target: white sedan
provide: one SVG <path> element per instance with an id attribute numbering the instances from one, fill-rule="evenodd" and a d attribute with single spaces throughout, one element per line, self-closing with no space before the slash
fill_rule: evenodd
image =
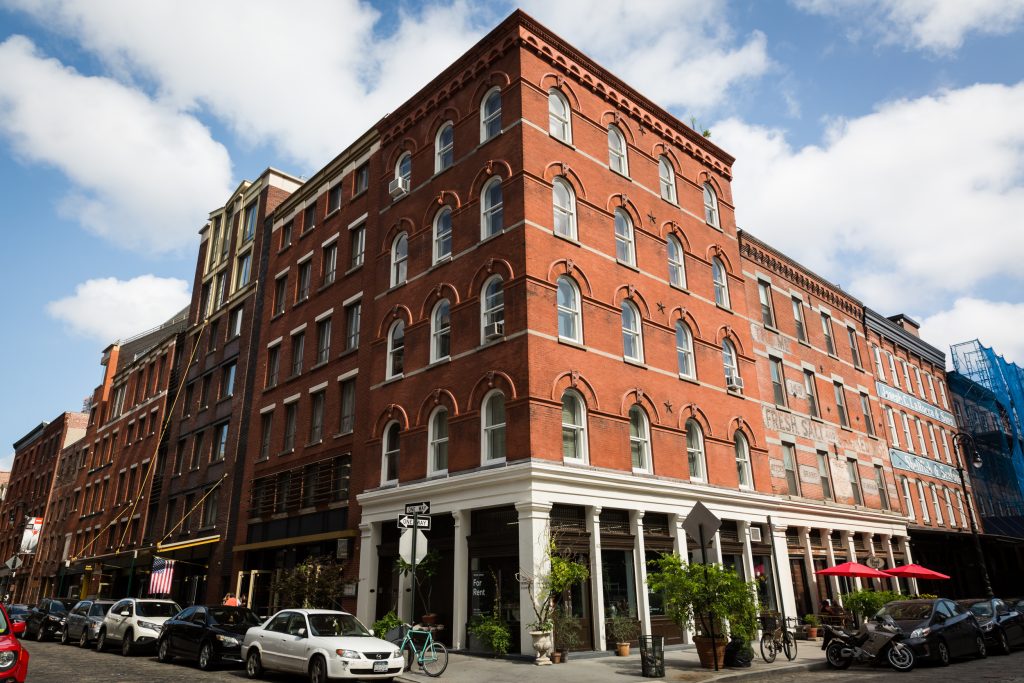
<path id="1" fill-rule="evenodd" d="M 266 670 L 308 674 L 312 683 L 325 683 L 334 678 L 381 679 L 390 681 L 403 671 L 404 660 L 401 650 L 394 644 L 375 637 L 352 614 L 331 610 L 291 609 L 278 612 L 260 626 L 249 628 L 242 645 L 248 678 L 258 678 Z"/>

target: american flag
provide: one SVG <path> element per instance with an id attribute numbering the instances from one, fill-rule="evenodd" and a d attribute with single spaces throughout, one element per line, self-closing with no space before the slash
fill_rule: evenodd
<path id="1" fill-rule="evenodd" d="M 159 557 L 154 557 L 149 587 L 149 594 L 154 595 L 166 594 L 170 593 L 174 570 L 175 561 L 166 559 Z"/>

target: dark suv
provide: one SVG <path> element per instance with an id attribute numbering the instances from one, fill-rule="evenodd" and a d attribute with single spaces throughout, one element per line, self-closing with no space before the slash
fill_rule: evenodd
<path id="1" fill-rule="evenodd" d="M 25 638 L 34 638 L 40 642 L 57 635 L 62 631 L 64 621 L 69 611 L 77 601 L 69 599 L 45 598 L 40 600 L 38 604 L 29 611 L 25 618 L 26 626 Z"/>

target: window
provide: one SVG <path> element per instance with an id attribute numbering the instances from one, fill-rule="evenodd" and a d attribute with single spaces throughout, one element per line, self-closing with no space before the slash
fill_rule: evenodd
<path id="1" fill-rule="evenodd" d="M 854 328 L 848 327 L 847 329 L 852 361 L 855 367 L 859 369 L 862 367 L 856 332 Z"/>
<path id="2" fill-rule="evenodd" d="M 391 252 L 391 286 L 394 287 L 405 283 L 407 279 L 408 239 L 406 234 L 402 233 L 393 241 Z"/>
<path id="3" fill-rule="evenodd" d="M 487 395 L 484 399 L 482 409 L 482 459 L 484 463 L 506 460 L 506 431 L 505 398 L 501 391 L 495 390 Z"/>
<path id="4" fill-rule="evenodd" d="M 801 494 L 796 452 L 795 445 L 788 443 L 782 443 L 783 458 L 788 494 L 794 496 L 800 496 Z"/>
<path id="5" fill-rule="evenodd" d="M 484 340 L 503 333 L 504 314 L 503 291 L 503 282 L 500 276 L 493 276 L 484 283 L 481 299 L 481 322 Z"/>
<path id="6" fill-rule="evenodd" d="M 587 444 L 586 411 L 582 398 L 573 391 L 566 391 L 562 398 L 562 455 L 565 460 L 584 462 L 587 457 Z"/>
<path id="7" fill-rule="evenodd" d="M 173 465 L 173 474 L 181 474 L 184 463 L 186 446 L 186 439 L 182 438 L 177 443 Z M 119 484 L 119 490 L 121 489 L 123 482 Z M 123 472 L 120 477 L 123 479 Z"/>
<path id="8" fill-rule="evenodd" d="M 481 126 L 480 135 L 481 143 L 485 142 L 498 135 L 501 131 L 501 92 L 499 88 L 495 88 L 487 92 L 480 107 Z"/>
<path id="9" fill-rule="evenodd" d="M 495 177 L 486 183 L 481 192 L 481 240 L 501 233 L 503 229 L 503 202 L 502 181 L 500 177 Z"/>
<path id="10" fill-rule="evenodd" d="M 920 446 L 922 455 L 928 456 L 927 446 L 925 439 L 924 432 L 921 420 L 915 416 L 915 425 L 918 438 L 918 442 Z M 936 457 L 938 454 L 936 451 Z"/>
<path id="11" fill-rule="evenodd" d="M 800 342 L 806 342 L 807 338 L 803 312 L 803 307 L 802 300 L 797 297 L 792 297 L 792 306 L 797 338 Z"/>
<path id="12" fill-rule="evenodd" d="M 229 430 L 229 423 L 225 422 L 215 428 L 215 441 L 213 453 L 211 455 L 211 461 L 216 462 L 224 460 L 226 456 Z"/>
<path id="13" fill-rule="evenodd" d="M 261 423 L 260 460 L 265 460 L 269 457 L 272 434 L 273 412 L 272 410 L 261 415 Z"/>
<path id="14" fill-rule="evenodd" d="M 902 492 L 907 516 L 914 519 L 915 514 L 912 495 L 909 480 L 905 477 L 900 477 L 900 488 Z"/>
<path id="15" fill-rule="evenodd" d="M 630 447 L 633 470 L 650 471 L 650 437 L 648 420 L 645 412 L 639 405 L 633 405 L 629 412 L 630 434 Z"/>
<path id="16" fill-rule="evenodd" d="M 208 352 L 214 351 L 216 347 L 219 335 L 219 329 L 220 319 L 218 318 L 209 323 L 210 332 L 208 342 Z M 136 401 L 145 397 L 145 382 L 139 380 L 136 385 Z M 114 415 L 119 415 L 121 412 L 121 403 L 123 400 L 123 392 L 120 401 L 115 401 L 115 411 Z"/>
<path id="17" fill-rule="evenodd" d="M 298 279 L 296 289 L 296 303 L 305 301 L 309 298 L 312 264 L 310 259 L 298 265 Z"/>
<path id="18" fill-rule="evenodd" d="M 849 427 L 849 420 L 845 398 L 845 393 L 843 385 L 838 382 L 834 382 L 834 390 L 838 417 L 841 427 Z"/>
<path id="19" fill-rule="evenodd" d="M 311 416 L 310 421 L 309 444 L 315 444 L 321 442 L 323 435 L 323 424 L 325 401 L 325 391 L 318 391 L 311 395 Z"/>
<path id="20" fill-rule="evenodd" d="M 713 257 L 712 262 L 712 271 L 715 303 L 719 306 L 725 308 L 730 308 L 730 300 L 729 289 L 727 279 L 727 272 L 723 263 L 718 257 Z"/>
<path id="21" fill-rule="evenodd" d="M 865 430 L 868 435 L 873 437 L 876 436 L 875 427 L 873 420 L 873 415 L 871 409 L 869 396 L 864 393 L 860 393 L 860 401 L 864 419 Z"/>
<path id="22" fill-rule="evenodd" d="M 323 248 L 322 255 L 322 285 L 325 286 L 333 283 L 336 277 L 337 259 L 337 243 L 336 241 Z"/>
<path id="23" fill-rule="evenodd" d="M 280 345 L 272 347 L 268 351 L 267 370 L 265 388 L 275 387 L 278 381 L 280 361 Z"/>
<path id="24" fill-rule="evenodd" d="M 722 344 L 723 366 L 727 387 L 734 384 L 739 384 L 736 381 L 740 376 L 738 368 L 736 352 L 731 340 L 725 339 Z"/>
<path id="25" fill-rule="evenodd" d="M 253 202 L 246 207 L 245 212 L 245 219 L 242 239 L 243 243 L 252 240 L 255 234 L 258 210 L 258 202 Z"/>
<path id="26" fill-rule="evenodd" d="M 317 348 L 316 363 L 319 364 L 325 363 L 329 360 L 331 339 L 331 318 L 329 317 L 317 322 Z"/>
<path id="27" fill-rule="evenodd" d="M 888 491 L 884 473 L 883 467 L 879 465 L 874 466 L 875 479 L 879 493 L 882 509 L 887 510 L 891 509 L 888 495 Z"/>
<path id="28" fill-rule="evenodd" d="M 362 265 L 364 261 L 365 235 L 365 224 L 361 224 L 350 230 L 350 269 L 356 268 Z"/>
<path id="29" fill-rule="evenodd" d="M 452 213 L 450 208 L 446 207 L 439 211 L 434 220 L 433 229 L 433 263 L 437 263 L 452 256 Z"/>
<path id="30" fill-rule="evenodd" d="M 907 414 L 901 411 L 900 415 L 902 420 L 904 441 L 908 451 L 912 453 L 915 452 L 909 421 Z"/>
<path id="31" fill-rule="evenodd" d="M 762 322 L 767 327 L 775 327 L 775 318 L 772 303 L 771 285 L 769 282 L 758 280 L 758 291 Z"/>
<path id="32" fill-rule="evenodd" d="M 683 289 L 686 289 L 686 277 L 684 255 L 684 251 L 681 243 L 677 237 L 670 235 L 667 240 L 668 261 L 669 271 L 669 283 L 673 286 Z"/>
<path id="33" fill-rule="evenodd" d="M 644 357 L 642 336 L 641 317 L 638 308 L 631 302 L 625 299 L 621 305 L 623 348 L 623 353 L 625 358 L 639 362 L 643 362 Z"/>
<path id="34" fill-rule="evenodd" d="M 876 372 L 881 381 L 886 381 L 884 366 L 881 355 L 881 350 L 876 346 L 872 347 L 875 360 Z"/>
<path id="35" fill-rule="evenodd" d="M 283 444 L 283 452 L 289 452 L 294 450 L 297 416 L 297 412 L 298 402 L 293 402 L 286 405 L 285 410 L 285 428 Z"/>
<path id="36" fill-rule="evenodd" d="M 252 250 L 250 250 L 238 257 L 236 271 L 236 289 L 243 287 L 249 283 L 251 275 L 252 255 Z"/>
<path id="37" fill-rule="evenodd" d="M 399 470 L 400 442 L 400 428 L 398 423 L 392 423 L 386 428 L 383 444 L 382 483 L 397 482 Z"/>
<path id="38" fill-rule="evenodd" d="M 690 419 L 685 423 L 687 456 L 690 479 L 694 481 L 705 481 L 705 461 L 704 440 L 702 430 L 699 424 L 694 419 Z"/>
<path id="39" fill-rule="evenodd" d="M 942 439 L 943 450 L 946 462 L 951 465 L 951 455 L 946 430 L 940 428 Z"/>
<path id="40" fill-rule="evenodd" d="M 401 376 L 403 372 L 404 350 L 404 330 L 405 324 L 403 320 L 398 320 L 391 326 L 388 337 L 387 378 Z"/>
<path id="41" fill-rule="evenodd" d="M 291 377 L 301 374 L 303 366 L 304 346 L 305 333 L 299 333 L 292 336 L 291 345 Z"/>
<path id="42" fill-rule="evenodd" d="M 748 442 L 745 436 L 742 432 L 738 431 L 734 433 L 734 441 L 735 457 L 738 477 L 738 481 L 740 488 L 748 489 L 753 487 L 753 483 Z"/>
<path id="43" fill-rule="evenodd" d="M 627 146 L 625 138 L 620 129 L 612 124 L 608 129 L 609 166 L 612 170 L 625 176 L 628 176 L 628 169 Z"/>
<path id="44" fill-rule="evenodd" d="M 364 164 L 355 171 L 355 176 L 353 192 L 354 197 L 364 192 L 368 189 L 369 181 L 369 164 Z"/>
<path id="45" fill-rule="evenodd" d="M 776 405 L 784 407 L 787 405 L 786 400 L 786 392 L 784 370 L 782 360 L 770 357 L 769 364 L 774 400 Z"/>
<path id="46" fill-rule="evenodd" d="M 328 215 L 340 209 L 342 197 L 342 185 L 339 183 L 331 187 L 328 194 L 328 208 L 327 206 Z"/>
<path id="47" fill-rule="evenodd" d="M 910 375 L 909 368 L 908 364 L 901 359 L 900 362 L 905 383 L 907 393 L 912 394 L 913 392 L 913 387 Z"/>
<path id="48" fill-rule="evenodd" d="M 633 223 L 629 216 L 623 209 L 620 208 L 615 210 L 614 219 L 614 224 L 616 247 L 616 259 L 630 266 L 634 266 L 636 262 L 635 255 L 635 247 Z"/>
<path id="49" fill-rule="evenodd" d="M 938 494 L 936 484 L 930 484 L 929 487 L 933 503 L 933 508 L 935 516 L 935 523 L 939 526 L 943 525 L 943 521 L 942 510 Z"/>
<path id="50" fill-rule="evenodd" d="M 341 382 L 340 389 L 341 398 L 340 403 L 339 434 L 347 434 L 352 432 L 354 428 L 354 424 L 356 396 L 355 392 L 356 386 L 355 379 L 349 379 Z"/>
<path id="51" fill-rule="evenodd" d="M 315 227 L 315 218 L 316 208 L 315 203 L 306 207 L 303 213 L 303 221 L 302 232 L 303 234 L 311 230 Z"/>
<path id="52" fill-rule="evenodd" d="M 821 316 L 821 321 L 825 342 L 825 347 L 828 354 L 834 356 L 836 355 L 836 351 L 833 336 L 831 319 L 828 314 L 822 313 Z"/>
<path id="53" fill-rule="evenodd" d="M 567 100 L 563 94 L 555 89 L 551 89 L 548 94 L 549 114 L 549 133 L 556 138 L 564 142 L 571 144 L 572 140 L 571 121 L 571 111 Z"/>
<path id="54" fill-rule="evenodd" d="M 229 328 L 228 333 L 230 339 L 241 335 L 244 309 L 243 306 L 239 306 L 231 311 L 229 321 Z"/>
<path id="55" fill-rule="evenodd" d="M 818 470 L 820 483 L 824 500 L 833 500 L 834 498 L 832 491 L 829 463 L 829 458 L 827 452 L 823 451 L 816 452 Z"/>
<path id="56" fill-rule="evenodd" d="M 345 307 L 346 325 L 346 333 L 345 350 L 348 351 L 358 348 L 361 320 L 361 302 L 356 302 Z"/>
<path id="57" fill-rule="evenodd" d="M 893 355 L 887 352 L 888 362 L 890 370 L 890 374 L 893 381 L 894 387 L 901 388 L 899 376 L 897 372 L 895 359 Z"/>
<path id="58" fill-rule="evenodd" d="M 938 404 L 938 400 L 936 395 L 934 382 L 931 374 L 927 374 L 927 380 L 932 404 Z"/>
<path id="59" fill-rule="evenodd" d="M 946 511 L 946 518 L 948 521 L 948 526 L 952 527 L 956 527 L 956 520 L 952 503 L 952 500 L 949 488 L 943 487 Z"/>
<path id="60" fill-rule="evenodd" d="M 285 308 L 286 295 L 287 287 L 287 275 L 283 275 L 275 280 L 273 311 L 274 316 L 284 313 Z"/>
<path id="61" fill-rule="evenodd" d="M 577 229 L 575 195 L 569 183 L 563 177 L 556 177 L 553 182 L 554 233 L 559 236 L 565 237 L 573 240 L 577 239 Z"/>
<path id="62" fill-rule="evenodd" d="M 814 371 L 805 369 L 803 372 L 804 376 L 804 387 L 808 402 L 808 409 L 809 413 L 812 417 L 819 418 L 820 414 L 816 388 L 816 379 Z"/>
<path id="63" fill-rule="evenodd" d="M 673 203 L 677 203 L 674 168 L 669 160 L 665 155 L 659 156 L 659 181 L 661 197 L 666 200 Z"/>
<path id="64" fill-rule="evenodd" d="M 236 363 L 232 363 L 225 367 L 222 372 L 220 392 L 220 398 L 226 398 L 233 395 L 235 386 L 236 368 Z"/>
<path id="65" fill-rule="evenodd" d="M 858 461 L 855 459 L 847 459 L 847 465 L 848 473 L 855 505 L 863 505 L 864 501 L 861 486 Z"/>
<path id="66" fill-rule="evenodd" d="M 946 410 L 950 409 L 948 403 L 947 396 L 944 384 L 942 381 L 937 381 L 940 391 L 943 405 Z"/>
<path id="67" fill-rule="evenodd" d="M 916 484 L 918 492 L 918 500 L 920 508 L 921 518 L 923 522 L 928 523 L 930 522 L 930 516 L 927 503 L 924 484 L 921 480 L 916 480 Z"/>
<path id="68" fill-rule="evenodd" d="M 293 223 L 290 221 L 283 225 L 281 232 L 280 239 L 279 249 L 283 250 L 292 244 L 292 239 Z"/>
<path id="69" fill-rule="evenodd" d="M 193 442 L 193 448 L 190 465 L 190 470 L 198 469 L 202 460 L 202 452 L 203 450 L 205 431 L 200 431 L 195 434 Z M 134 490 L 135 468 L 133 467 L 131 471 L 129 487 Z"/>
<path id="70" fill-rule="evenodd" d="M 913 369 L 917 387 L 918 387 L 920 396 L 925 399 L 926 395 L 922 378 L 922 375 L 918 367 L 914 366 Z"/>
<path id="71" fill-rule="evenodd" d="M 411 170 L 412 158 L 411 153 L 407 151 L 400 156 L 395 167 L 395 178 L 404 180 L 407 188 L 411 186 Z"/>
<path id="72" fill-rule="evenodd" d="M 431 363 L 450 358 L 451 333 L 450 304 L 447 299 L 443 299 L 435 305 L 431 318 Z"/>
<path id="73" fill-rule="evenodd" d="M 448 466 L 448 411 L 444 408 L 438 408 L 430 419 L 428 441 L 429 447 L 428 474 L 434 474 L 447 472 Z"/>
<path id="74" fill-rule="evenodd" d="M 439 173 L 452 165 L 454 160 L 454 125 L 450 122 L 443 125 L 439 130 L 435 139 L 435 173 Z"/>
<path id="75" fill-rule="evenodd" d="M 893 410 L 888 406 L 883 406 L 890 432 L 890 436 L 892 441 L 892 445 L 898 448 L 900 447 L 899 437 Z"/>
<path id="76" fill-rule="evenodd" d="M 582 343 L 582 335 L 580 301 L 580 294 L 575 282 L 570 278 L 563 276 L 558 278 L 557 289 L 558 334 L 560 338 Z"/>
<path id="77" fill-rule="evenodd" d="M 959 490 L 955 492 L 956 494 L 957 504 L 960 518 L 961 522 L 961 527 L 966 528 L 968 527 L 968 522 L 967 517 L 965 512 L 964 501 L 960 491 Z"/>
<path id="78" fill-rule="evenodd" d="M 706 223 L 715 228 L 720 228 L 718 205 L 716 193 L 710 184 L 704 183 L 703 190 L 705 214 Z"/>
<path id="79" fill-rule="evenodd" d="M 680 376 L 695 379 L 696 377 L 692 335 L 690 329 L 683 321 L 679 320 L 675 326 L 675 333 L 677 357 L 678 371 Z"/>

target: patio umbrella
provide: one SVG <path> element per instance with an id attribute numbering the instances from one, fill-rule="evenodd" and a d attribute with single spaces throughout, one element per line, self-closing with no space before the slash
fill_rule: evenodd
<path id="1" fill-rule="evenodd" d="M 832 567 L 814 572 L 819 575 L 825 575 L 851 577 L 887 579 L 892 577 L 888 574 L 859 563 L 850 561 Z"/>
<path id="2" fill-rule="evenodd" d="M 950 576 L 946 575 L 916 564 L 911 564 L 895 568 L 885 571 L 890 577 L 923 579 L 946 580 L 950 579 Z"/>

